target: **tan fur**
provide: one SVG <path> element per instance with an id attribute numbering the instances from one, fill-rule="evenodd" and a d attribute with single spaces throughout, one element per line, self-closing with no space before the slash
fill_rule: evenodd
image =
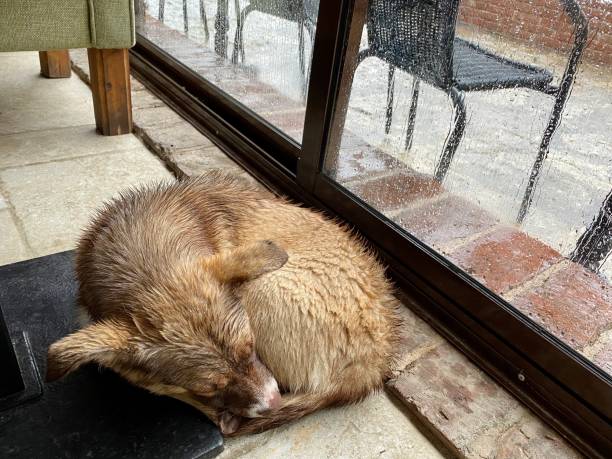
<path id="1" fill-rule="evenodd" d="M 112 339 L 85 352 L 94 358 L 78 358 L 69 344 L 82 339 L 86 344 L 90 334 L 66 338 L 50 348 L 49 369 L 55 377 L 88 360 L 113 368 L 133 382 L 158 393 L 174 396 L 204 411 L 219 423 L 224 406 L 219 406 L 217 392 L 250 376 L 251 392 L 257 392 L 257 372 L 245 364 L 255 345 L 257 354 L 285 392 L 280 408 L 255 419 L 243 419 L 235 434 L 257 432 L 295 419 L 325 406 L 355 402 L 380 387 L 389 373 L 398 339 L 399 321 L 395 302 L 380 263 L 350 232 L 319 214 L 285 202 L 227 175 L 212 173 L 199 178 L 132 192 L 106 207 L 83 238 L 78 250 L 77 265 L 81 302 L 99 326 L 110 327 Z M 199 380 L 193 372 L 178 372 L 171 359 L 185 359 L 188 354 L 193 364 L 201 358 Z M 160 341 L 173 343 L 175 350 L 157 355 L 149 349 Z M 134 349 L 148 354 L 145 365 L 137 366 Z M 234 391 L 221 399 L 226 401 L 244 397 Z M 214 359 L 211 351 L 220 349 L 228 358 Z M 207 387 L 192 388 L 198 381 Z M 211 410 L 210 399 L 218 400 Z M 229 410 L 236 415 L 244 415 L 238 410 Z M 234 372 L 233 363 L 241 368 Z"/>

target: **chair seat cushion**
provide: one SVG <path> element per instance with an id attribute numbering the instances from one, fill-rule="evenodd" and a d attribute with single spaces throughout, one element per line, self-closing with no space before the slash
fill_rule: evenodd
<path id="1" fill-rule="evenodd" d="M 84 48 L 130 48 L 135 42 L 134 10 L 132 0 L 9 0 L 2 3 L 0 10 L 0 51 L 37 51 L 59 49 Z"/>
<path id="2" fill-rule="evenodd" d="M 482 90 L 500 88 L 523 87 L 544 90 L 551 82 L 553 77 L 551 73 L 546 70 L 513 61 L 494 54 L 462 39 L 454 38 L 453 62 L 454 86 L 461 90 Z"/>

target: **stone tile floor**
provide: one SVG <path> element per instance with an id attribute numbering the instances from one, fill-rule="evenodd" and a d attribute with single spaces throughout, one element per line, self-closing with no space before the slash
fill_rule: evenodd
<path id="1" fill-rule="evenodd" d="M 38 74 L 38 57 L 36 53 L 9 53 L 1 55 L 0 78 L 2 86 L 0 104 L 0 232 L 3 236 L 0 246 L 0 263 L 4 264 L 73 248 L 81 227 L 86 224 L 92 212 L 102 201 L 111 197 L 121 188 L 135 184 L 172 177 L 159 159 L 150 154 L 144 145 L 133 136 L 105 137 L 96 135 L 90 89 L 76 78 L 65 80 L 46 80 Z"/>
<path id="2" fill-rule="evenodd" d="M 174 177 L 157 156 L 152 154 L 136 136 L 102 137 L 95 133 L 91 96 L 86 85 L 74 76 L 65 80 L 47 80 L 39 76 L 37 53 L 9 53 L 0 56 L 0 264 L 6 264 L 73 248 L 80 230 L 96 207 L 125 187 Z M 257 436 L 227 441 L 223 458 L 290 457 L 398 458 L 402 457 L 427 458 L 444 457 L 440 451 L 425 434 L 430 435 L 388 393 L 380 393 L 359 405 L 321 412 L 298 423 Z M 139 133 L 156 153 L 163 157 L 182 173 L 214 167 L 237 169 L 218 149 L 136 82 L 133 86 L 135 119 L 140 129 Z M 167 118 L 172 118 L 174 124 L 168 124 Z"/>

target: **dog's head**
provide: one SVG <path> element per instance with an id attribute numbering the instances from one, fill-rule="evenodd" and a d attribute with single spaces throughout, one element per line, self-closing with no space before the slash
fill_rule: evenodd
<path id="1" fill-rule="evenodd" d="M 177 281 L 172 295 L 157 295 L 168 303 L 145 311 L 140 308 L 126 308 L 128 313 L 117 318 L 98 321 L 52 344 L 48 350 L 47 381 L 55 380 L 74 370 L 83 364 L 93 362 L 112 369 L 134 384 L 157 394 L 172 396 L 201 408 L 205 407 L 247 417 L 255 417 L 276 407 L 281 399 L 276 380 L 256 356 L 254 339 L 246 311 L 233 292 L 239 284 L 281 267 L 287 261 L 287 254 L 274 243 L 264 241 L 214 255 L 201 261 L 195 286 L 190 272 Z"/>

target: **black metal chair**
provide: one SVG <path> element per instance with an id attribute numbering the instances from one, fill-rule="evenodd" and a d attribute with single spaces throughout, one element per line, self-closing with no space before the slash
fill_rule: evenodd
<path id="1" fill-rule="evenodd" d="M 205 9 L 204 0 L 200 0 L 199 3 L 200 16 L 204 30 L 206 43 L 209 41 L 209 32 L 206 13 Z M 187 35 L 189 31 L 189 23 L 187 7 L 187 0 L 183 0 L 182 4 L 183 8 L 183 19 L 184 31 Z M 164 22 L 165 10 L 165 0 L 159 0 L 159 6 L 158 15 L 159 21 Z"/>
<path id="2" fill-rule="evenodd" d="M 606 260 L 612 252 L 612 191 L 610 191 L 606 197 L 598 213 L 584 233 L 580 237 L 574 250 L 569 258 L 573 261 L 581 264 L 594 272 L 598 272 Z"/>
<path id="3" fill-rule="evenodd" d="M 435 170 L 436 179 L 443 182 L 462 137 L 466 121 L 466 112 L 463 92 L 470 91 L 516 88 L 529 88 L 555 97 L 554 106 L 537 155 L 522 202 L 517 221 L 522 222 L 531 203 L 542 165 L 547 155 L 551 138 L 559 124 L 564 106 L 569 95 L 581 54 L 586 44 L 587 34 L 587 21 L 575 0 L 560 0 L 567 14 L 574 23 L 574 45 L 566 68 L 559 86 L 552 85 L 553 75 L 546 70 L 501 57 L 455 36 L 455 28 L 460 0 L 370 0 L 367 20 L 368 48 L 360 51 L 358 64 L 368 57 L 377 57 L 389 64 L 385 133 L 388 133 L 392 122 L 395 68 L 400 69 L 414 76 L 405 147 L 410 149 L 418 101 L 420 80 L 449 93 L 454 112 L 452 127 L 447 137 L 444 148 Z"/>
<path id="4" fill-rule="evenodd" d="M 250 0 L 249 4 L 242 10 L 240 10 L 239 0 L 235 0 L 235 6 L 237 22 L 232 59 L 232 63 L 237 63 L 240 57 L 243 63 L 245 61 L 244 42 L 243 32 L 246 19 L 250 13 L 255 11 L 273 16 L 282 19 L 297 23 L 298 27 L 298 42 L 299 64 L 302 75 L 305 76 L 303 88 L 305 94 L 309 70 L 306 66 L 304 28 L 309 35 L 311 45 L 314 45 L 315 27 L 318 10 L 318 0 Z"/>

